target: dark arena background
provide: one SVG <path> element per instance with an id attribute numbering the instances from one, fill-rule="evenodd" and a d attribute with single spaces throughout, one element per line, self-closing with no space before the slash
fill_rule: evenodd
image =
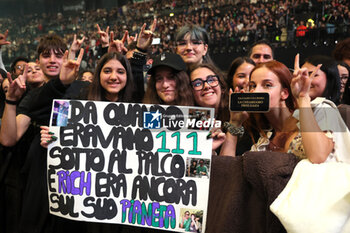
<path id="1" fill-rule="evenodd" d="M 174 50 L 174 35 L 176 31 L 182 24 L 190 22 L 201 25 L 209 32 L 210 38 L 209 51 L 214 61 L 225 72 L 234 58 L 238 56 L 246 55 L 251 44 L 258 40 L 266 39 L 274 46 L 276 59 L 292 68 L 293 58 L 298 51 L 302 59 L 315 53 L 319 54 L 330 55 L 336 43 L 350 35 L 350 16 L 348 8 L 349 2 L 340 0 L 326 1 L 314 0 L 278 1 L 256 1 L 222 0 L 218 1 L 198 0 L 179 1 L 171 0 L 146 1 L 140 0 L 131 1 L 95 0 L 0 0 L 0 31 L 10 30 L 8 40 L 12 42 L 10 46 L 3 46 L 2 51 L 3 60 L 6 68 L 10 66 L 12 60 L 18 56 L 24 56 L 32 59 L 36 58 L 35 50 L 40 36 L 50 32 L 56 33 L 64 37 L 69 44 L 72 40 L 75 33 L 79 36 L 85 35 L 88 39 L 85 43 L 86 54 L 83 59 L 88 64 L 92 65 L 97 61 L 96 52 L 98 46 L 96 28 L 96 23 L 105 28 L 109 25 L 119 39 L 127 29 L 132 36 L 145 21 L 149 25 L 154 17 L 159 18 L 155 37 L 160 38 L 160 43 L 152 46 L 151 56 L 163 51 Z M 298 27 L 302 24 L 307 26 L 304 36 L 296 36 Z"/>

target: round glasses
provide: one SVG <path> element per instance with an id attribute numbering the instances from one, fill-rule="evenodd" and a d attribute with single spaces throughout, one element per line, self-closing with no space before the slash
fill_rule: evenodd
<path id="1" fill-rule="evenodd" d="M 194 90 L 198 91 L 203 90 L 204 86 L 204 83 L 207 83 L 210 87 L 214 87 L 218 86 L 219 82 L 218 76 L 216 75 L 208 75 L 206 78 L 206 80 L 204 80 L 200 78 L 198 78 L 191 82 L 191 84 Z"/>

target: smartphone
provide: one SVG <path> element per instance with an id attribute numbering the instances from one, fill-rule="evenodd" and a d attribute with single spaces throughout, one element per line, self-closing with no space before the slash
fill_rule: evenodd
<path id="1" fill-rule="evenodd" d="M 252 112 L 268 112 L 269 110 L 269 102 L 270 98 L 268 93 L 231 93 L 229 101 L 229 105 L 230 111 L 239 112 L 243 111 Z"/>

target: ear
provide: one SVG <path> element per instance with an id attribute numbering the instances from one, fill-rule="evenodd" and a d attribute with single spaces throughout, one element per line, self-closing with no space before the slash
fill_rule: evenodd
<path id="1" fill-rule="evenodd" d="M 208 50 L 208 44 L 204 44 L 204 48 L 202 56 L 205 56 Z"/>
<path id="2" fill-rule="evenodd" d="M 281 93 L 281 100 L 285 100 L 284 101 L 289 97 L 289 93 L 287 88 L 282 88 Z"/>

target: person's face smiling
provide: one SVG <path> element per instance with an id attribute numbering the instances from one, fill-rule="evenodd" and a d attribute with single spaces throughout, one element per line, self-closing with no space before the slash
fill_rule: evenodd
<path id="1" fill-rule="evenodd" d="M 317 97 L 322 97 L 323 94 L 325 90 L 327 82 L 327 78 L 325 73 L 320 69 L 316 72 L 316 73 L 311 83 L 309 94 L 309 95 L 312 101 L 314 99 Z M 310 74 L 316 70 L 316 66 L 315 66 L 310 63 L 306 62 L 307 63 L 303 64 L 302 68 L 307 68 L 309 73 Z"/>
<path id="2" fill-rule="evenodd" d="M 176 50 L 177 52 L 182 58 L 186 64 L 193 65 L 202 63 L 203 58 L 206 54 L 207 53 L 208 45 L 203 43 L 203 41 L 195 39 L 191 39 L 191 35 L 188 33 L 184 36 L 183 40 L 178 41 Z"/>
<path id="3" fill-rule="evenodd" d="M 222 91 L 221 90 L 220 84 L 214 87 L 209 85 L 207 82 L 204 82 L 203 87 L 201 90 L 195 90 L 193 89 L 194 98 L 196 103 L 200 106 L 205 107 L 211 107 L 216 109 L 217 110 L 220 104 Z M 192 83 L 195 80 L 200 79 L 204 81 L 206 81 L 209 75 L 210 76 L 215 76 L 216 74 L 211 70 L 205 67 L 201 67 L 196 69 L 191 73 L 191 79 Z"/>

